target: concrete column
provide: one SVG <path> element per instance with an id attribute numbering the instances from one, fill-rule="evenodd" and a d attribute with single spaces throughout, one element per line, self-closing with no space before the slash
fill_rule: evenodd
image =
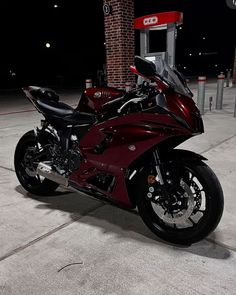
<path id="1" fill-rule="evenodd" d="M 106 49 L 107 73 L 108 86 L 114 87 L 118 87 L 124 88 L 126 82 L 130 82 L 133 84 L 135 81 L 135 75 L 132 74 L 129 68 L 130 65 L 133 65 L 134 61 L 135 47 L 135 37 L 133 21 L 134 21 L 134 0 L 104 0 L 104 4 L 110 5 L 111 13 L 107 15 L 104 14 L 105 31 Z"/>

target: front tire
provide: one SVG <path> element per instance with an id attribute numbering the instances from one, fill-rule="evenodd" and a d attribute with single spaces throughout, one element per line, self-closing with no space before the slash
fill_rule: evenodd
<path id="1" fill-rule="evenodd" d="M 45 155 L 41 156 L 40 155 L 38 146 L 38 142 L 33 130 L 31 130 L 22 136 L 17 145 L 15 151 L 14 162 L 16 175 L 20 183 L 25 190 L 33 194 L 40 196 L 48 196 L 52 194 L 56 189 L 60 185 L 56 183 L 47 179 L 42 179 L 36 172 L 37 164 L 42 160 L 46 160 Z M 36 154 L 39 154 L 39 157 L 36 157 Z"/>
<path id="2" fill-rule="evenodd" d="M 142 176 L 143 180 L 138 182 L 139 184 L 137 191 L 136 200 L 139 213 L 145 223 L 158 237 L 171 243 L 188 245 L 199 241 L 208 236 L 217 226 L 222 216 L 224 203 L 223 196 L 223 192 L 220 184 L 215 174 L 206 164 L 199 160 L 195 161 L 175 163 L 178 165 L 179 181 L 183 184 L 176 189 L 177 193 L 172 192 L 171 201 L 165 201 L 161 203 L 158 210 L 158 204 L 146 196 L 150 190 L 150 184 L 146 181 L 149 177 L 150 171 L 144 172 Z M 185 188 L 185 192 L 183 196 L 178 191 L 183 193 Z M 183 208 L 182 213 L 180 208 Z"/>

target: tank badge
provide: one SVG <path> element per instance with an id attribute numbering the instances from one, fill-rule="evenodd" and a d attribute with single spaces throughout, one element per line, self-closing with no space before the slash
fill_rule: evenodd
<path id="1" fill-rule="evenodd" d="M 135 145 L 131 145 L 127 148 L 131 151 L 135 151 L 136 150 L 136 146 Z"/>
<path id="2" fill-rule="evenodd" d="M 94 93 L 94 98 L 101 98 L 102 94 L 100 91 L 98 91 Z"/>

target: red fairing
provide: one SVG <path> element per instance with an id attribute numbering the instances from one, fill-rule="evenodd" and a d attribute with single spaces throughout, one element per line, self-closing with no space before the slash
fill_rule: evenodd
<path id="1" fill-rule="evenodd" d="M 96 88 L 89 88 L 84 91 L 82 95 L 79 103 L 76 110 L 83 112 L 86 112 L 96 114 L 100 114 L 102 111 L 102 107 L 105 103 L 121 96 L 124 94 L 124 90 L 121 90 L 109 87 L 100 87 Z"/>
<path id="2" fill-rule="evenodd" d="M 167 94 L 166 97 L 167 104 L 167 108 L 173 113 L 187 122 L 190 128 L 191 127 L 193 130 L 197 130 L 199 126 L 196 126 L 197 122 L 194 115 L 200 115 L 200 113 L 195 103 L 191 98 L 178 94 L 172 94 L 174 95 Z"/>
<path id="3" fill-rule="evenodd" d="M 165 93 L 165 95 L 167 103 L 167 107 L 170 111 L 184 120 L 188 123 L 189 127 L 190 127 L 194 130 L 195 130 L 200 126 L 196 126 L 196 121 L 194 117 L 194 114 L 198 115 L 200 114 L 198 109 L 194 101 L 190 98 L 180 94 L 175 93 L 173 94 L 169 94 L 167 90 L 168 90 L 169 86 L 157 76 L 153 76 L 148 78 L 156 82 L 156 88 L 161 92 Z M 135 66 L 130 66 L 130 68 L 131 72 L 137 75 L 144 77 L 144 76 L 140 74 L 137 70 Z"/>
<path id="4" fill-rule="evenodd" d="M 93 187 L 87 179 L 99 173 L 107 173 L 115 176 L 116 181 L 112 192 L 103 192 L 107 197 L 129 208 L 133 207 L 130 201 L 126 187 L 125 178 L 126 169 L 130 164 L 147 150 L 159 143 L 171 137 L 182 135 L 191 136 L 191 132 L 178 124 L 174 119 L 167 115 L 159 114 L 136 113 L 120 117 L 116 117 L 112 119 L 93 126 L 87 134 L 80 140 L 80 147 L 83 154 L 86 155 L 86 161 L 81 164 L 78 170 L 71 174 L 70 181 L 76 185 L 83 188 Z M 103 141 L 107 134 L 112 135 L 112 139 L 102 154 L 96 154 L 94 147 Z"/>

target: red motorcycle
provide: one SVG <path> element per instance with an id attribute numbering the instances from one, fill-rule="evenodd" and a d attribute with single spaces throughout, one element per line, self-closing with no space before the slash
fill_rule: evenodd
<path id="1" fill-rule="evenodd" d="M 167 241 L 179 244 L 190 244 L 201 240 L 214 230 L 220 221 L 223 210 L 223 194 L 221 186 L 213 171 L 202 161 L 207 160 L 202 156 L 186 150 L 174 149 L 181 143 L 194 136 L 204 132 L 202 119 L 199 111 L 192 99 L 192 94 L 182 76 L 163 62 L 159 69 L 153 63 L 139 57 L 135 57 L 135 65 L 130 69 L 136 74 L 145 77 L 141 86 L 128 92 L 111 88 L 93 88 L 85 90 L 76 109 L 60 102 L 57 94 L 53 90 L 30 86 L 23 89 L 27 97 L 44 117 L 40 127 L 26 133 L 18 142 L 15 153 L 15 170 L 20 183 L 28 192 L 43 196 L 52 194 L 60 185 L 101 198 L 105 199 L 129 209 L 137 207 L 140 215 L 147 226 L 158 236 Z"/>

